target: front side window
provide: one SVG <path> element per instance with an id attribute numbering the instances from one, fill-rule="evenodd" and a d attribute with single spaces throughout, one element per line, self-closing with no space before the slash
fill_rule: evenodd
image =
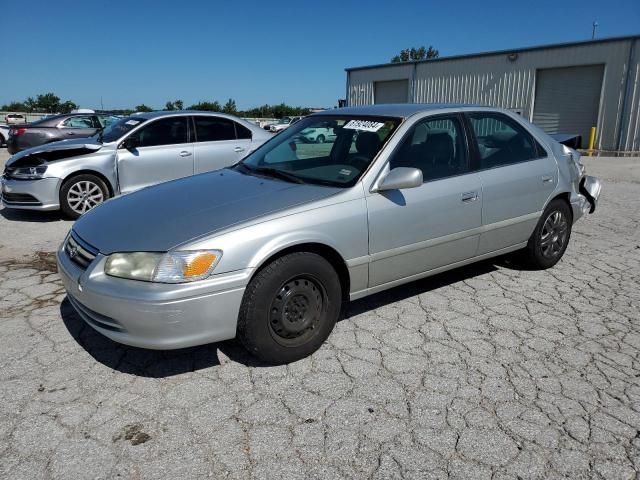
<path id="1" fill-rule="evenodd" d="M 464 173 L 467 169 L 467 155 L 462 125 L 456 116 L 448 117 L 429 118 L 419 121 L 407 134 L 394 154 L 390 161 L 390 168 L 402 167 L 419 168 L 422 172 L 424 181 L 436 180 Z"/>
<path id="2" fill-rule="evenodd" d="M 387 117 L 322 116 L 308 117 L 300 120 L 249 155 L 234 168 L 246 174 L 264 175 L 295 182 L 345 187 L 354 185 L 365 171 L 400 124 L 400 119 Z M 306 134 L 311 129 L 319 129 L 331 133 L 331 140 L 321 143 L 316 143 L 309 140 Z"/>
<path id="3" fill-rule="evenodd" d="M 62 126 L 66 128 L 94 128 L 93 119 L 89 116 L 74 116 L 76 117 L 71 117 L 67 119 L 63 122 Z"/>
<path id="4" fill-rule="evenodd" d="M 212 116 L 194 116 L 196 135 L 197 142 L 221 141 L 226 140 L 236 140 L 236 134 L 233 121 L 224 118 Z"/>
<path id="5" fill-rule="evenodd" d="M 101 127 L 105 128 L 118 121 L 119 119 L 120 118 L 114 116 L 108 115 L 100 115 L 97 117 Z"/>
<path id="6" fill-rule="evenodd" d="M 160 119 L 149 124 L 134 134 L 137 140 L 138 147 L 146 147 L 166 145 L 180 144 L 188 142 L 187 135 L 187 116 L 173 117 Z"/>
<path id="7" fill-rule="evenodd" d="M 476 137 L 480 160 L 480 169 L 486 169 L 516 163 L 538 158 L 538 154 L 534 141 L 529 133 L 515 121 L 501 114 L 489 113 L 471 113 L 469 117 L 471 125 Z"/>

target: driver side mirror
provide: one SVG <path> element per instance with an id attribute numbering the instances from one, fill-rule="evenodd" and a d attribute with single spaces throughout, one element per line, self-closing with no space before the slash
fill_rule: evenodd
<path id="1" fill-rule="evenodd" d="M 421 170 L 416 168 L 402 167 L 398 167 L 391 170 L 378 184 L 377 191 L 384 191 L 404 189 L 417 187 L 423 185 L 423 175 Z"/>
<path id="2" fill-rule="evenodd" d="M 136 137 L 134 136 L 128 136 L 123 142 L 121 146 L 130 151 L 135 150 L 138 146 L 138 141 Z"/>

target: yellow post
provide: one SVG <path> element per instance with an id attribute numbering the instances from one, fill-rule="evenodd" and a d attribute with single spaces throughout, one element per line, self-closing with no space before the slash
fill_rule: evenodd
<path id="1" fill-rule="evenodd" d="M 595 138 L 596 134 L 596 127 L 591 127 L 590 133 L 588 150 L 591 151 L 594 149 Z"/>

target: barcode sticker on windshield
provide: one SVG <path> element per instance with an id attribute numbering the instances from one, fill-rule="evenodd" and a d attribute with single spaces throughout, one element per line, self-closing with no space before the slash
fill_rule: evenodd
<path id="1" fill-rule="evenodd" d="M 359 120 L 351 120 L 342 128 L 348 129 L 361 130 L 363 131 L 376 132 L 385 125 L 382 123 L 373 121 Z"/>
<path id="2" fill-rule="evenodd" d="M 128 125 L 132 125 L 134 126 L 141 122 L 138 120 L 129 120 L 126 122 L 124 122 Z"/>

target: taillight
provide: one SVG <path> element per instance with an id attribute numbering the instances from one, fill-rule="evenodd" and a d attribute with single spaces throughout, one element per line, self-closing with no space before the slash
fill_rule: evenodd
<path id="1" fill-rule="evenodd" d="M 25 133 L 27 129 L 25 128 L 14 128 L 9 131 L 10 135 L 15 136 L 19 136 Z"/>

